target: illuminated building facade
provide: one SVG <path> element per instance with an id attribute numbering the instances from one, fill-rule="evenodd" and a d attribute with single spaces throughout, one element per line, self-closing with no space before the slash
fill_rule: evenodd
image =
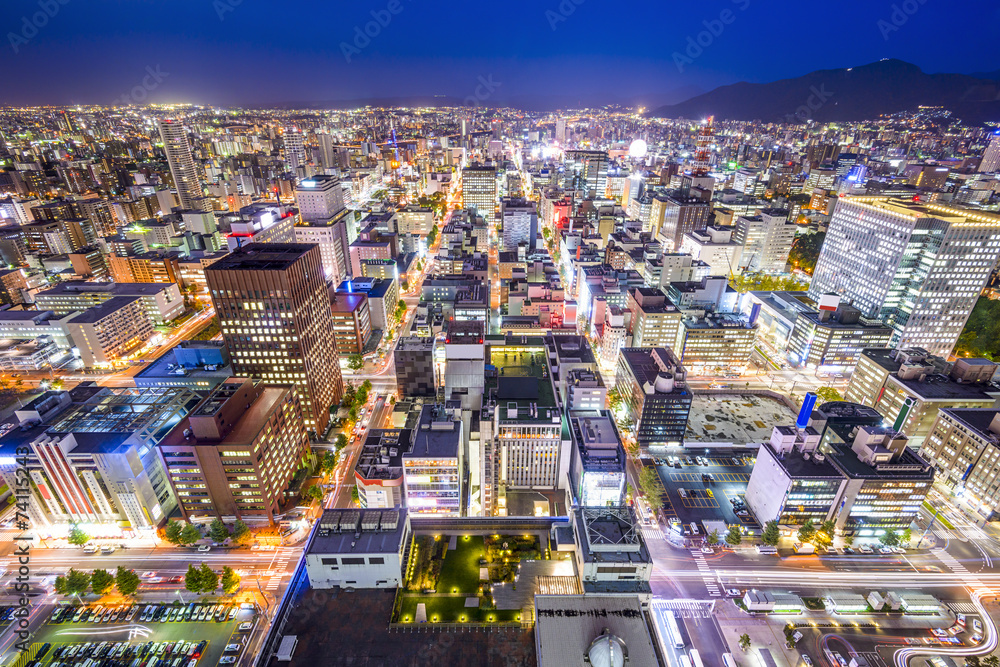
<path id="1" fill-rule="evenodd" d="M 683 443 L 692 402 L 692 394 L 686 385 L 686 370 L 668 348 L 632 348 L 621 348 L 616 371 L 616 385 L 621 393 L 630 418 L 636 425 L 636 438 L 640 445 L 647 447 L 677 446 Z"/>

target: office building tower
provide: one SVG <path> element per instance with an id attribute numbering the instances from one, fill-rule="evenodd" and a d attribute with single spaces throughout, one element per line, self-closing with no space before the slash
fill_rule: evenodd
<path id="1" fill-rule="evenodd" d="M 434 362 L 434 347 L 432 338 L 422 338 L 413 336 L 400 338 L 394 350 L 397 392 L 400 400 L 417 397 L 431 397 L 436 395 L 436 368 Z"/>
<path id="2" fill-rule="evenodd" d="M 569 481 L 574 505 L 588 507 L 618 506 L 625 502 L 625 453 L 611 411 L 601 410 L 574 412 L 569 420 L 570 431 L 573 443 L 569 472 Z"/>
<path id="3" fill-rule="evenodd" d="M 163 143 L 169 166 L 180 203 L 181 208 L 191 210 L 212 210 L 206 207 L 201 184 L 188 139 L 186 130 L 182 124 L 174 120 L 168 119 L 158 119 L 157 124 Z"/>
<path id="4" fill-rule="evenodd" d="M 351 230 L 348 226 L 353 226 L 354 212 L 346 209 L 333 217 L 325 220 L 300 221 L 294 228 L 295 243 L 317 244 L 320 248 L 326 278 L 334 284 L 338 284 L 347 278 L 351 273 L 350 250 L 349 252 Z"/>
<path id="5" fill-rule="evenodd" d="M 475 164 L 463 168 L 461 174 L 462 208 L 472 208 L 489 223 L 495 222 L 499 202 L 498 197 L 497 174 L 495 167 Z"/>
<path id="6" fill-rule="evenodd" d="M 861 311 L 863 316 L 883 321 L 894 330 L 892 345 L 899 347 L 920 347 L 931 353 L 944 356 L 950 353 L 1000 255 L 1000 215 L 939 205 L 871 197 L 841 197 L 838 202 L 809 289 L 810 297 L 817 300 L 826 293 L 838 294 Z"/>
<path id="7" fill-rule="evenodd" d="M 951 500 L 979 525 L 995 520 L 1000 510 L 1000 411 L 995 408 L 977 409 L 963 409 L 945 408 L 940 410 L 928 436 L 918 452 L 936 469 L 936 480 L 940 486 L 951 490 Z"/>
<path id="8" fill-rule="evenodd" d="M 465 481 L 463 435 L 463 422 L 455 410 L 436 404 L 429 404 L 422 407 L 417 427 L 413 432 L 411 451 L 402 454 L 403 482 L 407 508 L 410 513 L 434 516 L 459 516 L 463 515 Z"/>
<path id="9" fill-rule="evenodd" d="M 564 160 L 566 170 L 567 188 L 577 190 L 583 190 L 586 196 L 603 197 L 606 189 L 609 163 L 609 154 L 605 151 L 579 150 L 566 151 Z"/>
<path id="10" fill-rule="evenodd" d="M 283 137 L 285 148 L 285 159 L 288 171 L 297 176 L 300 167 L 306 164 L 306 156 L 304 144 L 304 135 L 298 129 L 292 128 L 284 132 Z"/>
<path id="11" fill-rule="evenodd" d="M 796 234 L 796 225 L 788 220 L 788 211 L 780 209 L 765 209 L 755 216 L 738 216 L 733 241 L 741 248 L 739 270 L 748 272 L 785 273 L 789 254 Z"/>
<path id="12" fill-rule="evenodd" d="M 391 509 L 405 506 L 406 502 L 403 485 L 403 456 L 410 452 L 412 445 L 413 429 L 372 429 L 367 432 L 354 469 L 354 477 L 358 492 L 358 503 L 363 509 Z"/>
<path id="13" fill-rule="evenodd" d="M 293 477 L 310 453 L 310 447 L 295 386 L 268 386 L 243 378 L 232 378 L 221 383 L 159 443 L 157 449 L 177 498 L 184 520 L 191 521 L 230 517 L 249 523 L 273 525 L 285 501 Z"/>
<path id="14" fill-rule="evenodd" d="M 538 218 L 535 203 L 522 199 L 504 198 L 501 204 L 502 226 L 502 251 L 516 251 L 519 244 L 526 243 L 528 252 L 535 251 L 538 229 Z"/>
<path id="15" fill-rule="evenodd" d="M 787 357 L 793 366 L 819 370 L 826 372 L 837 372 L 854 369 L 863 349 L 886 347 L 891 339 L 892 330 L 883 324 L 862 318 L 859 310 L 846 304 L 839 304 L 839 298 L 831 295 L 821 309 L 799 312 L 796 316 L 792 330 L 787 340 Z"/>
<path id="16" fill-rule="evenodd" d="M 711 212 L 711 204 L 697 197 L 683 196 L 677 194 L 656 196 L 652 201 L 659 201 L 663 208 L 663 219 L 658 230 L 652 230 L 652 212 L 650 230 L 655 238 L 659 240 L 666 252 L 676 252 L 680 249 L 686 234 L 706 229 Z"/>
<path id="17" fill-rule="evenodd" d="M 295 197 L 301 219 L 306 222 L 325 222 L 336 216 L 345 210 L 343 187 L 339 179 L 334 176 L 320 174 L 301 180 L 295 190 Z"/>
<path id="18" fill-rule="evenodd" d="M 230 349 L 234 373 L 241 377 L 259 378 L 272 384 L 294 384 L 298 387 L 307 430 L 322 435 L 329 420 L 329 407 L 342 399 L 343 386 L 336 349 L 329 293 L 324 277 L 319 247 L 311 245 L 270 243 L 249 245 L 235 251 L 205 269 L 208 288 L 220 322 L 222 334 Z"/>
<path id="19" fill-rule="evenodd" d="M 657 447 L 676 446 L 683 443 L 692 402 L 692 393 L 686 388 L 686 370 L 668 348 L 633 348 L 622 348 L 619 356 L 616 373 L 616 384 L 622 396 L 632 422 L 636 424 L 636 437 L 639 444 L 645 447 Z"/>
<path id="20" fill-rule="evenodd" d="M 993 131 L 990 142 L 984 152 L 978 171 L 981 173 L 995 173 L 1000 171 L 1000 130 Z"/>
<path id="21" fill-rule="evenodd" d="M 629 328 L 633 347 L 677 347 L 683 313 L 669 301 L 661 290 L 648 287 L 637 287 L 628 291 L 628 309 L 631 314 Z"/>

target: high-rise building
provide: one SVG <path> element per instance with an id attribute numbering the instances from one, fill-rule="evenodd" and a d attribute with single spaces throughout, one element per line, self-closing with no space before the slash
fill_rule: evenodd
<path id="1" fill-rule="evenodd" d="M 1000 215 L 933 204 L 926 204 L 872 197 L 841 197 L 837 203 L 809 290 L 810 298 L 817 299 L 828 293 L 838 294 L 860 310 L 863 316 L 886 322 L 894 331 L 892 344 L 901 347 L 921 347 L 933 354 L 945 356 L 950 353 L 1000 255 Z"/>
<path id="2" fill-rule="evenodd" d="M 639 445 L 656 447 L 675 446 L 683 443 L 693 397 L 686 385 L 686 370 L 668 348 L 623 348 L 620 352 L 616 374 L 616 382 L 632 421 L 636 424 L 636 437 Z"/>
<path id="3" fill-rule="evenodd" d="M 461 183 L 463 199 L 462 208 L 472 208 L 488 222 L 492 223 L 495 219 L 499 202 L 498 197 L 497 172 L 495 167 L 472 164 L 461 170 Z"/>
<path id="4" fill-rule="evenodd" d="M 325 222 L 336 216 L 345 210 L 343 187 L 339 179 L 334 176 L 320 174 L 301 180 L 295 190 L 295 196 L 301 219 L 307 222 Z"/>
<path id="5" fill-rule="evenodd" d="M 685 235 L 697 231 L 704 230 L 707 226 L 711 212 L 711 204 L 697 197 L 682 196 L 678 194 L 655 196 L 654 201 L 659 200 L 663 206 L 663 214 L 662 223 L 657 231 L 652 229 L 652 212 L 651 216 L 651 230 L 667 252 L 675 252 L 679 250 L 683 242 Z"/>
<path id="6" fill-rule="evenodd" d="M 295 386 L 265 386 L 245 378 L 232 378 L 221 383 L 160 442 L 157 448 L 184 518 L 189 521 L 214 517 L 273 524 L 283 502 L 293 477 L 311 451 Z"/>
<path id="7" fill-rule="evenodd" d="M 436 394 L 436 387 L 433 338 L 403 337 L 398 342 L 394 350 L 395 371 L 398 395 L 400 400 L 420 396 L 431 397 Z"/>
<path id="8" fill-rule="evenodd" d="M 602 197 L 606 189 L 609 163 L 609 154 L 605 151 L 583 150 L 571 150 L 565 152 L 565 160 L 567 184 L 568 188 L 583 190 L 587 196 L 594 195 Z"/>
<path id="9" fill-rule="evenodd" d="M 981 173 L 995 173 L 1000 171 L 1000 130 L 996 130 L 993 134 L 989 143 L 983 155 L 978 171 Z"/>
<path id="10" fill-rule="evenodd" d="M 207 210 L 200 181 L 189 143 L 186 130 L 182 124 L 174 120 L 168 119 L 159 119 L 157 123 L 164 147 L 173 180 L 182 208 L 192 210 Z"/>
<path id="11" fill-rule="evenodd" d="M 532 252 L 536 246 L 538 226 L 538 218 L 535 203 L 522 199 L 504 198 L 501 204 L 502 226 L 502 251 L 516 251 L 520 243 L 526 243 L 528 252 Z"/>
<path id="12" fill-rule="evenodd" d="M 260 378 L 269 383 L 298 385 L 307 429 L 322 435 L 329 420 L 329 406 L 342 399 L 343 386 L 334 337 L 332 312 L 319 249 L 316 245 L 270 243 L 248 245 L 231 253 L 205 270 L 207 284 L 220 322 L 222 334 L 230 349 L 235 374 L 242 377 Z"/>
<path id="13" fill-rule="evenodd" d="M 742 248 L 739 264 L 740 271 L 772 273 L 785 273 L 788 258 L 796 233 L 796 225 L 788 220 L 788 211 L 780 209 L 765 209 L 755 216 L 738 216 L 733 241 Z"/>
<path id="14" fill-rule="evenodd" d="M 285 158 L 288 169 L 292 174 L 297 174 L 300 167 L 306 164 L 306 155 L 304 145 L 304 135 L 298 130 L 293 128 L 285 131 L 283 136 L 285 147 Z"/>

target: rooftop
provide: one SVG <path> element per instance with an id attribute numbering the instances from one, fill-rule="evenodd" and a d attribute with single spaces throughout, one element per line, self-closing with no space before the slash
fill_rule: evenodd
<path id="1" fill-rule="evenodd" d="M 89 308 L 85 310 L 79 315 L 69 321 L 73 324 L 91 324 L 96 323 L 106 318 L 121 309 L 127 307 L 142 298 L 138 296 L 115 296 L 100 304 Z"/>
<path id="2" fill-rule="evenodd" d="M 405 453 L 404 458 L 453 458 L 458 457 L 462 442 L 462 422 L 454 420 L 451 415 L 442 405 L 430 404 L 423 406 L 417 427 L 413 434 L 413 444 L 409 452 Z"/>
<path id="3" fill-rule="evenodd" d="M 393 480 L 402 479 L 402 465 L 403 455 L 409 452 L 411 448 L 412 431 L 408 429 L 374 429 L 369 431 L 363 444 L 355 468 L 355 475 L 363 480 Z"/>
<path id="4" fill-rule="evenodd" d="M 990 430 L 990 426 L 1000 411 L 995 409 L 986 409 L 964 408 L 960 409 L 948 408 L 942 408 L 940 412 L 965 426 L 981 439 L 994 443 L 1000 444 L 1000 435 Z"/>
<path id="5" fill-rule="evenodd" d="M 204 270 L 211 271 L 241 270 L 266 271 L 282 271 L 287 269 L 315 246 L 310 244 L 280 243 L 251 243 L 235 250 L 209 266 Z"/>
<path id="6" fill-rule="evenodd" d="M 315 528 L 316 533 L 308 548 L 307 555 L 398 553 L 408 528 L 407 514 L 405 509 L 380 510 L 363 509 L 329 509 L 324 511 Z"/>

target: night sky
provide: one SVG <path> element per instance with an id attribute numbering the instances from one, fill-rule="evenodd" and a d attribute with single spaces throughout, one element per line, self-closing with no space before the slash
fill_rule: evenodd
<path id="1" fill-rule="evenodd" d="M 498 2 L 388 0 L 2 0 L 0 19 L 4 35 L 0 53 L 0 104 L 111 104 L 130 94 L 137 101 L 230 105 L 279 104 L 440 95 L 463 100 L 479 91 L 484 102 L 539 108 L 608 103 L 655 105 L 676 102 L 719 85 L 742 80 L 760 82 L 801 75 L 816 69 L 848 67 L 891 57 L 913 62 L 927 72 L 976 72 L 1000 70 L 1000 5 L 994 1 L 946 2 L 846 0 L 837 3 L 769 2 L 754 0 L 639 2 L 628 0 L 509 0 Z M 370 24 L 371 42 L 354 52 L 356 30 L 373 21 L 372 10 L 388 25 Z M 700 46 L 685 52 L 702 31 Z M 675 63 L 675 51 L 692 62 Z M 341 43 L 350 44 L 349 63 Z M 25 25 L 24 16 L 42 26 Z M 479 78 L 500 85 L 482 86 Z M 705 22 L 719 34 L 707 33 Z"/>

